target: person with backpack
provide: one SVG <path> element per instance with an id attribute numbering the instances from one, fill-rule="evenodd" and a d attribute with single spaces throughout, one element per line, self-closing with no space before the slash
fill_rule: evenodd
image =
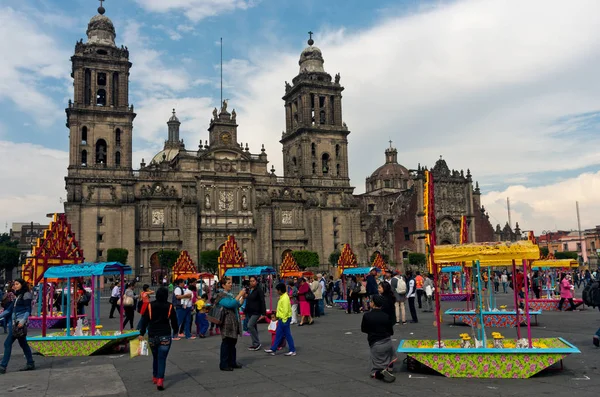
<path id="1" fill-rule="evenodd" d="M 401 274 L 396 274 L 390 281 L 391 286 L 396 299 L 395 306 L 396 324 L 400 324 L 401 321 L 403 325 L 406 324 L 406 299 L 407 287 L 406 282 Z"/>
<path id="2" fill-rule="evenodd" d="M 164 390 L 164 381 L 167 359 L 171 346 L 172 340 L 171 335 L 176 333 L 179 328 L 176 312 L 172 304 L 168 302 L 169 290 L 165 287 L 160 287 L 156 293 L 156 299 L 148 305 L 147 310 L 143 313 L 140 325 L 140 330 L 139 341 L 143 340 L 147 330 L 148 332 L 148 342 L 153 358 L 153 382 L 160 391 Z"/>

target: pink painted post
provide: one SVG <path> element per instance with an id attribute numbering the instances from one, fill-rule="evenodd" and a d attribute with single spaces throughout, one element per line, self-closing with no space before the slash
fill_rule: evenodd
<path id="1" fill-rule="evenodd" d="M 120 311 L 119 309 L 120 317 L 120 330 L 122 333 L 124 326 L 123 322 L 124 320 L 124 308 L 123 304 L 124 288 L 124 272 L 123 268 L 120 268 Z"/>
<path id="2" fill-rule="evenodd" d="M 345 278 L 343 277 L 343 273 L 341 276 L 342 280 L 343 296 L 345 301 L 346 300 L 347 302 L 347 290 Z"/>
<path id="3" fill-rule="evenodd" d="M 91 290 L 92 288 L 91 295 L 91 318 L 90 331 L 90 335 L 95 335 L 96 318 L 95 317 L 95 292 L 96 280 L 96 276 L 91 276 Z"/>
<path id="4" fill-rule="evenodd" d="M 529 301 L 528 292 L 525 295 L 525 304 L 524 302 L 525 309 L 525 313 L 527 324 L 527 332 L 529 348 L 532 348 L 531 327 L 531 321 L 529 311 Z M 527 277 L 528 271 L 527 260 L 523 260 L 523 272 L 525 276 L 524 281 L 526 284 L 525 289 L 529 292 L 529 278 Z M 516 325 L 519 326 L 519 324 Z"/>
<path id="5" fill-rule="evenodd" d="M 47 280 L 44 276 L 42 290 L 42 294 L 39 299 L 43 301 L 42 316 L 42 336 L 46 338 L 47 326 L 47 310 L 48 308 L 46 302 L 46 301 Z"/>
<path id="6" fill-rule="evenodd" d="M 518 289 L 516 277 L 516 264 L 515 260 L 512 260 L 512 278 L 514 298 L 516 317 L 516 324 L 517 336 L 519 340 L 521 338 L 520 327 L 520 322 L 518 298 Z"/>
<path id="7" fill-rule="evenodd" d="M 272 275 L 269 275 L 268 279 L 269 281 L 269 286 L 270 304 L 270 312 L 272 312 L 273 305 L 273 301 L 272 288 L 273 280 Z"/>

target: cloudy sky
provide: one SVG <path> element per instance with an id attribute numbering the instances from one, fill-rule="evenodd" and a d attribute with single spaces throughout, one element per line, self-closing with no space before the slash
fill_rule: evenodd
<path id="1" fill-rule="evenodd" d="M 518 221 L 523 229 L 534 231 L 577 228 L 575 202 L 579 200 L 583 228 L 600 224 L 600 80 L 597 75 L 600 63 L 600 2 L 595 0 L 568 2 L 557 0 L 461 0 L 381 0 L 374 2 L 344 0 L 106 0 L 105 7 L 117 30 L 117 43 L 128 46 L 133 67 L 131 73 L 131 100 L 138 114 L 134 126 L 134 165 L 159 151 L 167 133 L 166 122 L 175 107 L 182 122 L 182 135 L 188 148 L 196 148 L 200 139 L 205 141 L 212 108 L 219 103 L 219 37 L 224 43 L 224 95 L 238 114 L 239 139 L 257 153 L 262 143 L 279 174 L 282 168 L 281 146 L 278 141 L 284 128 L 283 85 L 298 73 L 298 59 L 311 29 L 324 56 L 326 70 L 332 75 L 339 72 L 345 89 L 343 102 L 344 120 L 349 125 L 350 175 L 357 194 L 364 191 L 364 178 L 384 161 L 383 153 L 391 138 L 399 152 L 399 162 L 411 169 L 419 164 L 432 167 L 441 154 L 452 169 L 470 169 L 485 194 L 482 198 L 494 224 L 507 222 L 506 198 L 510 196 L 513 222 Z M 46 221 L 46 212 L 61 211 L 69 147 L 64 109 L 72 94 L 69 60 L 77 40 L 84 37 L 89 19 L 96 14 L 97 0 L 0 0 L 0 83 L 0 226 L 19 221 Z"/>

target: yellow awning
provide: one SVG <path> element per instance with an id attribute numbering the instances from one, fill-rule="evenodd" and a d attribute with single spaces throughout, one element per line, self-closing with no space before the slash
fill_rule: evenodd
<path id="1" fill-rule="evenodd" d="M 450 245 L 445 245 L 435 246 L 434 258 L 436 263 L 466 262 L 470 262 L 478 260 L 490 266 L 500 266 L 513 260 L 520 260 L 525 259 L 532 260 L 539 259 L 540 255 L 538 246 L 528 241 L 525 240 L 516 242 L 499 242 Z"/>
<path id="2" fill-rule="evenodd" d="M 531 267 L 557 267 L 562 268 L 577 267 L 580 265 L 577 261 L 570 259 L 556 259 L 552 260 L 548 259 L 546 260 L 536 260 L 531 263 Z"/>

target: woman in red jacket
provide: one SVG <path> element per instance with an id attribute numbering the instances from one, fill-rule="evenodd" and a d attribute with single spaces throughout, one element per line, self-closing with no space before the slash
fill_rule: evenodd
<path id="1" fill-rule="evenodd" d="M 301 317 L 300 321 L 299 326 L 303 326 L 306 317 L 308 317 L 308 323 L 309 325 L 313 323 L 313 320 L 311 316 L 310 303 L 306 298 L 306 294 L 310 291 L 310 285 L 306 281 L 304 277 L 299 278 L 298 297 L 300 308 L 300 313 Z"/>

